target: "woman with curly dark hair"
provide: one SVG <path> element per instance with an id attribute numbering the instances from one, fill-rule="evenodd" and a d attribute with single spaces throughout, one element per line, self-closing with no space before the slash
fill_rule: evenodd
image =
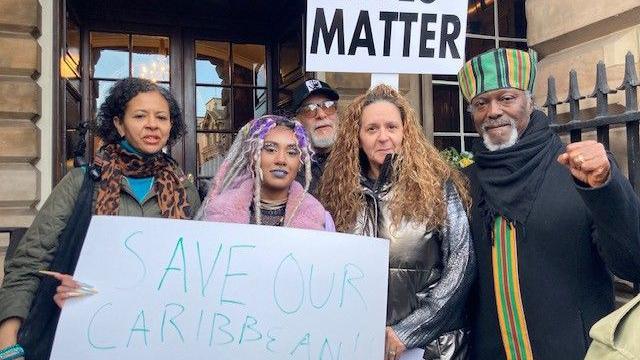
<path id="1" fill-rule="evenodd" d="M 424 136 L 415 113 L 406 99 L 390 86 L 379 85 L 352 101 L 339 125 L 337 138 L 327 162 L 319 189 L 321 202 L 333 216 L 338 231 L 389 239 L 390 245 L 385 360 L 412 359 L 466 359 L 466 334 L 464 319 L 464 303 L 473 279 L 475 267 L 467 214 L 469 198 L 466 182 L 458 171 L 450 167 Z"/>
<path id="2" fill-rule="evenodd" d="M 12 258 L 6 263 L 4 280 L 0 293 L 0 350 L 5 349 L 17 354 L 21 352 L 20 345 L 25 346 L 27 359 L 48 358 L 57 322 L 58 308 L 68 298 L 89 293 L 68 274 L 73 274 L 91 215 L 109 215 L 190 219 L 201 205 L 196 188 L 185 176 L 175 161 L 161 150 L 174 143 L 186 132 L 183 117 L 176 101 L 168 91 L 155 83 L 140 78 L 127 78 L 116 82 L 98 111 L 96 132 L 106 144 L 96 154 L 92 166 L 74 169 L 67 174 L 54 189 L 19 244 Z M 55 278 L 39 278 L 39 270 L 51 270 Z"/>

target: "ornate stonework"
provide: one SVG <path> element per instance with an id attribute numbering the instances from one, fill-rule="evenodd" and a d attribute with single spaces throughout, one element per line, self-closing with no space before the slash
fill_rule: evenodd
<path id="1" fill-rule="evenodd" d="M 40 131 L 36 125 L 40 117 L 42 100 L 40 87 L 36 82 L 41 70 L 41 50 L 37 40 L 41 33 L 41 6 L 37 0 L 0 0 L 0 227 L 29 226 L 36 212 L 35 205 L 40 201 L 40 174 L 34 165 L 40 156 Z M 0 234 L 0 258 L 4 258 L 4 253 L 8 244 L 8 234 Z"/>

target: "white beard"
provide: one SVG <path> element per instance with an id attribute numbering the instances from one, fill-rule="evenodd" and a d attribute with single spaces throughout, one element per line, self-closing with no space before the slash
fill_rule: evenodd
<path id="1" fill-rule="evenodd" d="M 516 144 L 519 135 L 516 126 L 514 119 L 509 119 L 511 126 L 511 133 L 508 140 L 505 142 L 500 144 L 496 144 L 492 143 L 490 137 L 487 135 L 483 125 L 483 131 L 482 138 L 483 136 L 483 141 L 485 145 L 489 151 L 494 151 L 508 148 Z"/>
<path id="2" fill-rule="evenodd" d="M 332 146 L 336 140 L 337 136 L 337 132 L 334 130 L 331 136 L 319 136 L 314 130 L 309 132 L 309 136 L 311 141 L 311 143 L 314 149 L 321 149 L 328 148 Z"/>

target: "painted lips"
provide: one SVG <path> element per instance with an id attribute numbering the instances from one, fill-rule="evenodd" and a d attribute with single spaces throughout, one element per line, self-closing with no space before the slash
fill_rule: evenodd
<path id="1" fill-rule="evenodd" d="M 277 169 L 275 170 L 271 170 L 270 173 L 276 178 L 281 179 L 285 178 L 288 174 L 289 172 L 285 170 Z"/>

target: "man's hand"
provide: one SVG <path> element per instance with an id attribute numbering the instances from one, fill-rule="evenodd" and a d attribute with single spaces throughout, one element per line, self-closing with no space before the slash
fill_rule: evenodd
<path id="1" fill-rule="evenodd" d="M 560 155 L 557 160 L 561 164 L 565 165 L 570 171 L 575 178 L 591 187 L 597 187 L 602 185 L 608 180 L 610 173 L 610 163 L 603 145 L 593 140 L 570 143 L 566 148 L 566 152 Z"/>

